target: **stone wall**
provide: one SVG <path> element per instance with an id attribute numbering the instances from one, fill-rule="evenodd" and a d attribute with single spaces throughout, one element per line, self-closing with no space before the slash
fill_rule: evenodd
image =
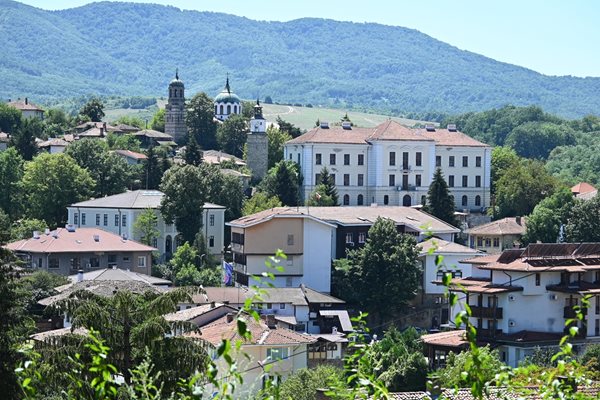
<path id="1" fill-rule="evenodd" d="M 252 176 L 253 180 L 260 180 L 266 175 L 268 167 L 268 140 L 266 134 L 257 133 L 248 134 L 247 143 L 247 165 L 252 171 Z"/>

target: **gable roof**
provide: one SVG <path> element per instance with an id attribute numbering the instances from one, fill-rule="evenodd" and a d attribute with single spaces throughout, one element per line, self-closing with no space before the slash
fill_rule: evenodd
<path id="1" fill-rule="evenodd" d="M 116 234 L 96 228 L 78 228 L 73 231 L 63 228 L 59 228 L 47 234 L 42 233 L 38 239 L 34 238 L 30 238 L 9 243 L 3 247 L 7 249 L 18 252 L 37 253 L 54 253 L 107 252 L 151 252 L 157 250 L 153 247 L 147 246 L 132 240 L 127 240 Z"/>
<path id="2" fill-rule="evenodd" d="M 163 197 L 164 197 L 164 193 L 156 190 L 134 190 L 110 196 L 88 200 L 73 204 L 69 207 L 111 208 L 119 208 L 142 209 L 150 208 L 154 209 L 159 208 Z M 223 209 L 226 207 L 210 203 L 205 203 L 203 208 L 208 209 Z"/>
<path id="3" fill-rule="evenodd" d="M 592 185 L 588 183 L 584 182 L 580 182 L 571 188 L 571 192 L 576 195 L 584 194 L 596 191 L 596 188 Z"/>
<path id="4" fill-rule="evenodd" d="M 19 99 L 14 101 L 8 102 L 7 104 L 21 111 L 44 111 L 43 109 L 33 103 L 32 103 L 26 98 L 23 100 Z"/>
<path id="5" fill-rule="evenodd" d="M 280 288 L 276 287 L 268 288 L 262 288 L 261 300 L 254 301 L 256 303 L 282 303 L 291 304 L 295 306 L 306 306 L 317 303 L 344 304 L 344 301 L 335 297 L 334 297 L 303 286 L 294 288 Z M 204 287 L 204 293 L 193 295 L 193 303 L 198 304 L 208 304 L 212 302 L 230 304 L 243 304 L 246 299 L 256 296 L 256 291 L 250 288 L 234 287 Z"/>
<path id="6" fill-rule="evenodd" d="M 474 227 L 466 230 L 465 233 L 470 234 L 481 235 L 485 234 L 492 235 L 523 235 L 526 230 L 527 217 L 521 217 L 521 224 L 517 223 L 517 218 L 513 217 L 508 217 L 502 219 Z"/>
<path id="7" fill-rule="evenodd" d="M 147 156 L 145 154 L 136 152 L 129 150 L 114 150 L 114 153 L 124 157 L 139 160 L 147 159 Z"/>
<path id="8" fill-rule="evenodd" d="M 83 274 L 83 281 L 139 281 L 154 285 L 170 285 L 172 281 L 144 274 L 118 268 L 106 268 L 103 269 L 85 272 Z M 68 278 L 73 284 L 78 282 L 79 276 L 76 274 L 68 276 Z"/>
<path id="9" fill-rule="evenodd" d="M 164 317 L 166 321 L 171 322 L 177 322 L 190 321 L 200 316 L 212 311 L 218 310 L 222 315 L 227 312 L 237 312 L 237 309 L 227 305 L 219 303 L 213 303 L 189 308 L 175 312 L 167 314 Z"/>
<path id="10" fill-rule="evenodd" d="M 170 135 L 162 132 L 150 129 L 143 129 L 145 130 L 140 130 L 136 132 L 131 133 L 131 135 L 136 136 L 144 136 L 149 138 L 162 139 L 169 141 L 173 141 L 173 136 Z"/>
<path id="11" fill-rule="evenodd" d="M 60 138 L 51 138 L 46 141 L 38 143 L 37 146 L 41 148 L 54 146 L 61 147 L 66 147 L 70 144 L 68 142 Z"/>
<path id="12" fill-rule="evenodd" d="M 211 164 L 219 164 L 224 161 L 233 161 L 237 165 L 244 166 L 247 164 L 243 160 L 235 156 L 221 151 L 215 150 L 203 150 L 203 162 Z"/>
<path id="13" fill-rule="evenodd" d="M 459 243 L 450 242 L 437 238 L 431 238 L 427 240 L 417 244 L 417 245 L 421 250 L 421 255 L 425 255 L 429 254 L 429 251 L 433 249 L 435 254 L 479 254 L 484 255 L 484 253 L 472 248 L 458 244 Z"/>

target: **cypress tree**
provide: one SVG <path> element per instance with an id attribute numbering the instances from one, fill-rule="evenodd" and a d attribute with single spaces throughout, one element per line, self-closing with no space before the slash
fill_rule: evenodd
<path id="1" fill-rule="evenodd" d="M 199 145 L 198 144 L 196 139 L 194 135 L 188 134 L 188 141 L 185 152 L 184 157 L 185 163 L 189 165 L 197 166 L 201 164 L 203 158 L 203 154 Z"/>
<path id="2" fill-rule="evenodd" d="M 424 209 L 428 213 L 454 226 L 459 226 L 454 214 L 455 208 L 454 198 L 450 193 L 446 182 L 440 168 L 437 168 L 434 175 L 433 179 L 428 191 L 427 199 L 427 203 Z"/>
<path id="3" fill-rule="evenodd" d="M 320 182 L 316 182 L 317 185 L 323 185 L 325 189 L 324 195 L 332 200 L 335 206 L 339 205 L 339 197 L 335 183 L 332 175 L 330 175 L 328 169 L 324 166 L 320 173 Z"/>

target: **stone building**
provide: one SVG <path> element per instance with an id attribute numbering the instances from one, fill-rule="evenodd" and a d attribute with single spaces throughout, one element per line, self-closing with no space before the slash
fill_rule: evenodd
<path id="1" fill-rule="evenodd" d="M 177 70 L 175 78 L 169 83 L 169 93 L 168 102 L 165 108 L 165 133 L 171 136 L 179 143 L 185 140 L 187 132 L 185 117 L 186 111 L 185 106 L 184 83 L 179 78 Z"/>
<path id="2" fill-rule="evenodd" d="M 247 165 L 252 171 L 252 175 L 253 179 L 261 179 L 266 175 L 268 167 L 268 139 L 266 133 L 267 122 L 262 115 L 262 107 L 258 99 L 254 108 L 254 115 L 250 121 L 250 132 L 248 133 L 247 144 Z"/>

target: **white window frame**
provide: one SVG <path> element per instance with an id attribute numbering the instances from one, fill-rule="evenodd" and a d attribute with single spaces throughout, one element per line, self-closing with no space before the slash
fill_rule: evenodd
<path id="1" fill-rule="evenodd" d="M 137 264 L 138 268 L 146 268 L 146 256 L 138 256 L 138 262 Z"/>

